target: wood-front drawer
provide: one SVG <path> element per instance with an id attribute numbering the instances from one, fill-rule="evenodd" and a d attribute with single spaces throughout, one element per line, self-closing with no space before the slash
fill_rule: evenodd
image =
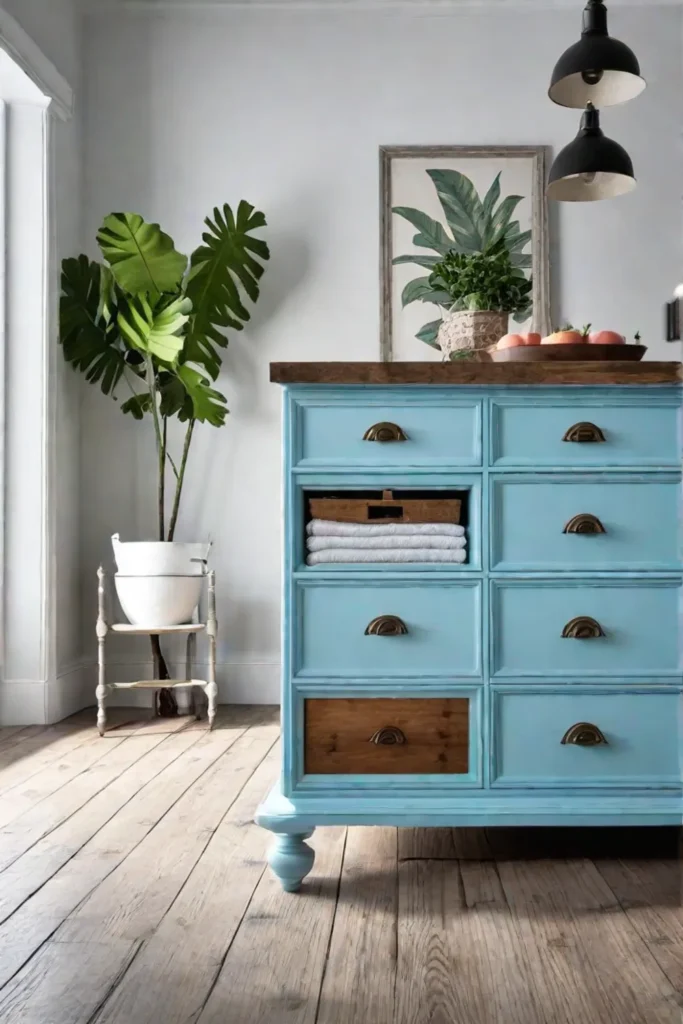
<path id="1" fill-rule="evenodd" d="M 641 402 L 623 400 L 623 404 L 611 404 L 607 394 L 590 401 L 534 398 L 533 403 L 527 398 L 496 399 L 491 406 L 490 463 L 500 467 L 608 467 L 647 466 L 678 467 L 680 456 L 680 396 L 677 388 L 669 393 L 650 393 Z"/>
<path id="2" fill-rule="evenodd" d="M 493 785 L 506 786 L 680 786 L 680 776 L 678 744 L 681 698 L 679 693 L 632 694 L 571 692 L 565 691 L 550 693 L 496 692 L 494 696 L 493 734 L 494 756 Z"/>
<path id="3" fill-rule="evenodd" d="M 306 699 L 304 707 L 304 774 L 469 774 L 469 698 L 443 698 L 358 698 Z"/>
<path id="4" fill-rule="evenodd" d="M 373 579 L 361 582 L 298 582 L 296 594 L 295 676 L 300 677 L 386 678 L 411 677 L 477 677 L 481 675 L 481 584 L 474 580 L 455 583 L 386 583 Z"/>
<path id="5" fill-rule="evenodd" d="M 669 579 L 633 581 L 584 580 L 496 581 L 492 583 L 490 628 L 492 675 L 496 677 L 542 676 L 558 679 L 586 676 L 624 678 L 681 677 L 680 648 L 680 586 L 678 581 Z"/>
<path id="6" fill-rule="evenodd" d="M 294 406 L 294 464 L 302 468 L 334 467 L 339 465 L 365 467 L 399 467 L 422 466 L 456 467 L 481 465 L 481 402 L 475 399 L 467 400 L 443 399 L 435 395 L 407 400 L 394 395 L 368 397 L 367 392 L 361 401 L 351 401 L 328 395 L 318 398 L 297 399 Z"/>
<path id="7" fill-rule="evenodd" d="M 680 566 L 679 541 L 680 479 L 676 473 L 665 477 L 591 476 L 502 476 L 491 480 L 491 567 L 498 571 L 552 570 L 579 571 L 615 570 L 632 571 L 676 570 Z"/>

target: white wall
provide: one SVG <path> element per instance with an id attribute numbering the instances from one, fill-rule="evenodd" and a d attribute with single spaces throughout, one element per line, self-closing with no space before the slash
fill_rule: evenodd
<path id="1" fill-rule="evenodd" d="M 276 700 L 278 691 L 280 551 L 280 395 L 267 379 L 270 360 L 372 360 L 378 357 L 378 146 L 382 144 L 566 144 L 578 129 L 578 114 L 555 107 L 545 96 L 552 63 L 578 34 L 578 11 L 466 12 L 444 16 L 387 12 L 201 11 L 92 16 L 86 27 L 87 76 L 85 222 L 91 240 L 102 216 L 111 209 L 131 209 L 162 222 L 184 250 L 197 244 L 202 217 L 217 203 L 247 198 L 267 213 L 272 259 L 251 328 L 231 341 L 222 382 L 232 413 L 224 430 L 201 429 L 193 453 L 179 539 L 214 538 L 219 591 L 221 699 Z M 612 32 L 635 46 L 650 85 L 638 101 L 604 114 L 604 128 L 629 149 L 640 185 L 635 195 L 615 202 L 553 209 L 553 268 L 557 317 L 641 331 L 654 358 L 677 358 L 662 342 L 662 305 L 681 275 L 680 203 L 683 162 L 680 145 L 682 90 L 680 10 L 648 7 L 611 13 Z M 87 587 L 99 560 L 108 556 L 108 534 L 118 529 L 126 539 L 153 536 L 153 438 L 91 389 L 84 406 L 82 523 Z"/>
<path id="2" fill-rule="evenodd" d="M 80 553 L 80 412 L 82 384 L 64 363 L 57 349 L 56 306 L 53 302 L 51 321 L 52 342 L 48 368 L 48 428 L 53 456 L 50 469 L 52 493 L 49 549 L 51 590 L 46 642 L 50 650 L 44 706 L 44 719 L 54 721 L 83 705 L 82 684 L 83 645 L 80 616 L 81 606 L 79 565 Z M 53 163 L 54 215 L 53 234 L 57 257 L 76 254 L 81 248 L 81 134 L 80 113 L 82 52 L 81 23 L 77 0 L 2 0 L 3 8 L 15 18 L 74 90 L 76 99 L 74 117 L 66 121 L 50 117 L 50 135 Z M 56 300 L 58 281 L 56 271 L 51 287 Z"/>

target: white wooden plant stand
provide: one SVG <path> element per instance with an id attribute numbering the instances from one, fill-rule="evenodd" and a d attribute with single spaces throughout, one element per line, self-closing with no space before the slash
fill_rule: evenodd
<path id="1" fill-rule="evenodd" d="M 207 621 L 162 627 L 145 627 L 123 623 L 111 623 L 107 622 L 105 584 L 109 575 L 100 567 L 98 571 L 98 616 L 96 629 L 98 645 L 98 680 L 96 692 L 97 704 L 97 724 L 100 736 L 104 735 L 106 727 L 106 701 L 110 692 L 121 689 L 171 689 L 187 687 L 200 687 L 206 695 L 208 703 L 208 721 L 209 731 L 213 728 L 217 709 L 216 650 L 217 625 L 215 595 L 215 572 L 211 571 L 207 574 L 208 588 Z M 105 663 L 105 641 L 110 633 L 134 635 L 186 635 L 186 678 L 162 680 L 154 679 L 129 682 L 107 682 Z M 206 633 L 208 640 L 208 680 L 193 678 L 192 673 L 196 649 L 196 638 L 198 633 Z M 201 718 L 197 710 L 196 719 Z"/>

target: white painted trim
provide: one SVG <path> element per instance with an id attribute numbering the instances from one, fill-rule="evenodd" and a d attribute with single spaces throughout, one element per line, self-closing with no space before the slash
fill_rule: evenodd
<path id="1" fill-rule="evenodd" d="M 49 109 L 63 120 L 70 119 L 73 113 L 73 90 L 66 80 L 23 28 L 4 8 L 0 7 L 0 45 L 51 102 Z"/>
<path id="2" fill-rule="evenodd" d="M 7 115 L 6 104 L 0 99 L 0 686 L 5 675 L 5 637 L 4 633 L 5 611 L 5 536 L 6 502 L 5 470 L 6 456 L 6 415 L 5 411 L 7 314 L 6 301 L 7 279 L 7 219 L 6 215 L 8 174 L 7 151 Z"/>
<path id="3" fill-rule="evenodd" d="M 85 15 L 100 12 L 143 11 L 148 12 L 177 11 L 244 10 L 323 11 L 402 11 L 410 13 L 453 14 L 465 10 L 479 10 L 493 12 L 512 10 L 522 10 L 575 9 L 580 14 L 581 4 L 576 0 L 82 0 L 82 8 Z M 683 0 L 619 0 L 618 5 L 612 3 L 610 10 L 625 8 L 683 7 Z"/>

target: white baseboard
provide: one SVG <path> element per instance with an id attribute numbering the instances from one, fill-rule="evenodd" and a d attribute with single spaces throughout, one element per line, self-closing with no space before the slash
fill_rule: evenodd
<path id="1" fill-rule="evenodd" d="M 43 680 L 7 680 L 0 682 L 0 725 L 7 726 L 42 725 L 47 724 L 46 703 L 47 682 Z"/>

